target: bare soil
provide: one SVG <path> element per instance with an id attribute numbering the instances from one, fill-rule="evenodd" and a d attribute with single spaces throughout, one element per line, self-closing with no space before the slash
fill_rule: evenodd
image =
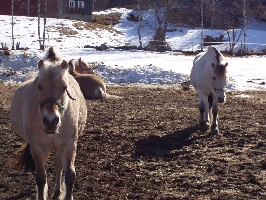
<path id="1" fill-rule="evenodd" d="M 198 118 L 198 101 L 196 91 L 192 90 L 182 90 L 177 87 L 159 88 L 124 87 L 108 87 L 107 92 L 125 97 L 119 100 L 115 99 L 87 101 L 88 113 L 88 120 L 83 134 L 79 137 L 77 154 L 75 166 L 77 175 L 74 188 L 74 199 L 213 199 L 266 199 L 266 92 L 253 91 L 241 92 L 227 92 L 227 103 L 219 105 L 219 135 L 213 135 L 208 132 L 203 133 L 199 132 L 197 124 Z M 9 162 L 15 152 L 24 143 L 15 133 L 10 123 L 9 106 L 16 87 L 0 84 L 0 178 L 0 199 L 36 199 L 35 174 L 13 170 Z M 54 155 L 51 155 L 47 167 L 47 175 L 50 195 L 53 189 L 55 180 L 54 167 Z"/>

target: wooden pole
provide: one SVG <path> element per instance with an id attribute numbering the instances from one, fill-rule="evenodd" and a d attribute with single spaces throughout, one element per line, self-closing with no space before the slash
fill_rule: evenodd
<path id="1" fill-rule="evenodd" d="M 202 0 L 201 3 L 201 51 L 203 51 L 203 42 L 204 38 L 203 29 L 203 24 L 204 26 L 203 21 L 203 1 L 205 0 Z"/>

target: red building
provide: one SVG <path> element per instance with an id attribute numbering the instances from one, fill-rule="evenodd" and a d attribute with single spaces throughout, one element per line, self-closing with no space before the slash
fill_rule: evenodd
<path id="1" fill-rule="evenodd" d="M 93 0 L 41 0 L 40 11 L 41 16 L 60 18 L 66 18 L 84 21 L 91 21 L 93 8 Z M 38 0 L 0 0 L 0 15 L 12 15 L 12 1 L 13 3 L 13 15 L 22 16 L 31 16 L 35 17 L 38 16 Z"/>
<path id="2" fill-rule="evenodd" d="M 38 0 L 13 0 L 13 15 L 22 16 L 37 16 L 38 10 Z M 0 0 L 0 15 L 12 15 L 12 0 Z"/>

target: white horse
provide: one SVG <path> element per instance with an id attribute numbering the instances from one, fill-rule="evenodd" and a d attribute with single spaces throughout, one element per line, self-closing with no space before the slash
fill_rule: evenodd
<path id="1" fill-rule="evenodd" d="M 213 120 L 212 118 L 211 131 L 213 133 L 218 133 L 218 124 L 217 120 L 218 114 L 218 103 L 222 103 L 226 101 L 226 96 L 224 88 L 225 88 L 227 81 L 227 68 L 228 64 L 225 60 L 225 57 L 221 53 L 221 52 L 214 47 L 208 46 L 206 52 L 201 53 L 196 56 L 193 62 L 193 65 L 190 76 L 191 82 L 193 86 L 198 92 L 200 116 L 199 119 L 199 125 L 200 131 L 205 132 L 208 128 L 209 117 L 209 113 L 212 107 Z"/>
<path id="2" fill-rule="evenodd" d="M 32 76 L 17 89 L 13 97 L 10 110 L 12 124 L 17 134 L 26 141 L 26 145 L 21 150 L 20 155 L 12 161 L 18 169 L 22 169 L 36 171 L 36 181 L 38 193 L 36 199 L 43 200 L 47 198 L 47 181 L 45 169 L 46 156 L 51 150 L 56 152 L 55 168 L 56 176 L 56 187 L 53 195 L 53 199 L 58 199 L 63 198 L 68 200 L 73 199 L 72 192 L 76 174 L 74 165 L 77 146 L 78 135 L 81 134 L 85 126 L 87 115 L 87 111 L 86 102 L 81 92 L 78 84 L 72 76 L 68 72 L 68 66 L 67 62 L 58 57 L 59 54 L 55 47 L 51 47 L 48 52 L 46 60 L 40 60 L 38 64 L 39 72 L 36 76 Z M 61 182 L 62 170 L 64 170 L 65 178 L 65 193 L 63 197 Z"/>

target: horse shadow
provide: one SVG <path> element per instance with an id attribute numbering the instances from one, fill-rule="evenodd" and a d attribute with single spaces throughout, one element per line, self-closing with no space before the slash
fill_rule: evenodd
<path id="1" fill-rule="evenodd" d="M 145 157 L 156 158 L 160 157 L 163 158 L 169 158 L 178 157 L 178 156 L 191 153 L 191 151 L 183 147 L 189 146 L 196 140 L 203 136 L 199 136 L 193 137 L 192 134 L 198 132 L 198 126 L 196 125 L 184 129 L 178 130 L 170 134 L 161 137 L 152 135 L 145 139 L 138 140 L 135 144 L 135 151 L 132 155 L 133 158 Z"/>

